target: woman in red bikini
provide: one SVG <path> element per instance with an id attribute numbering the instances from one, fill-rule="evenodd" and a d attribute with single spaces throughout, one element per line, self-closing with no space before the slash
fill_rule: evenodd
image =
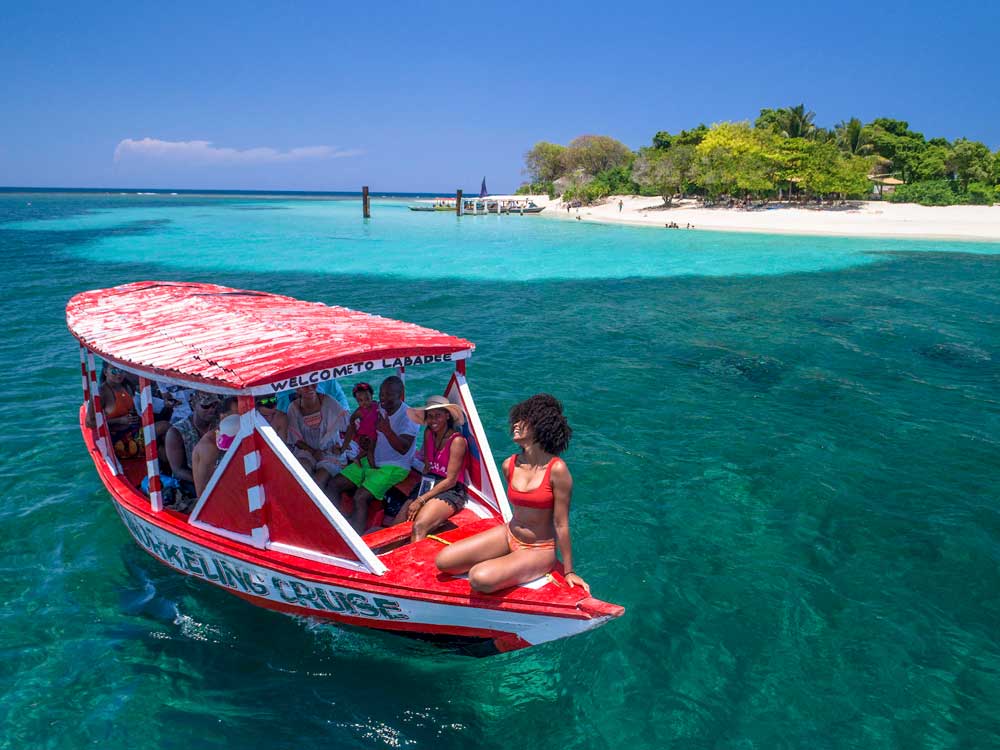
<path id="1" fill-rule="evenodd" d="M 560 402 L 549 394 L 538 394 L 512 407 L 509 418 L 513 440 L 522 449 L 503 463 L 513 515 L 509 524 L 494 528 L 446 547 L 437 555 L 436 564 L 441 571 L 454 575 L 468 572 L 471 588 L 482 593 L 490 593 L 536 579 L 549 571 L 555 564 L 557 547 L 563 562 L 566 580 L 571 587 L 580 585 L 589 593 L 589 585 L 574 572 L 568 516 L 572 489 L 572 478 L 566 464 L 558 457 L 568 446 L 572 431 L 563 414 Z"/>

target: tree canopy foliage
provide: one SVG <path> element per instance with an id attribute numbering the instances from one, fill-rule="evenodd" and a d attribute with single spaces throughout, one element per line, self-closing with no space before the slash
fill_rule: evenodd
<path id="1" fill-rule="evenodd" d="M 908 121 L 879 117 L 866 124 L 854 116 L 828 129 L 816 125 L 814 113 L 800 104 L 788 107 L 762 109 L 754 122 L 721 122 L 708 127 L 703 124 L 675 134 L 661 130 L 654 135 L 650 144 L 633 153 L 626 145 L 606 135 L 582 135 L 565 146 L 541 141 L 525 154 L 525 171 L 534 187 L 546 187 L 551 192 L 563 185 L 564 197 L 592 201 L 613 194 L 638 193 L 662 196 L 668 206 L 675 196 L 796 199 L 870 197 L 875 183 L 891 176 L 905 183 L 896 189 L 891 199 L 937 205 L 960 203 L 991 203 L 1000 199 L 1000 150 L 993 152 L 983 143 L 966 139 L 925 138 L 924 134 L 911 130 Z"/>

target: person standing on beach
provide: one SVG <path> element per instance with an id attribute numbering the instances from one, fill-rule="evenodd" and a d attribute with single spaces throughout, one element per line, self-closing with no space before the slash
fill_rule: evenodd
<path id="1" fill-rule="evenodd" d="M 618 205 L 619 209 L 619 213 L 621 213 L 623 209 L 623 200 L 620 199 Z"/>

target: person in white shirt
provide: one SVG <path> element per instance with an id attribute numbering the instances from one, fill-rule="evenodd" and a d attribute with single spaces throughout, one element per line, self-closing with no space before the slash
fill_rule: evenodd
<path id="1" fill-rule="evenodd" d="M 379 414 L 376 426 L 377 433 L 374 451 L 375 467 L 365 458 L 350 464 L 334 477 L 331 484 L 333 497 L 335 502 L 343 492 L 353 496 L 354 506 L 350 521 L 353 528 L 362 534 L 366 527 L 369 505 L 372 500 L 381 500 L 386 491 L 406 478 L 410 471 L 416 447 L 415 439 L 420 427 L 410 419 L 407 413 L 407 406 L 402 400 L 404 382 L 396 375 L 385 378 L 379 390 Z"/>

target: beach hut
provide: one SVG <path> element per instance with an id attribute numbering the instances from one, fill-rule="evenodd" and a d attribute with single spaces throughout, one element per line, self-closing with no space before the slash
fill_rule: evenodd
<path id="1" fill-rule="evenodd" d="M 869 179 L 874 183 L 879 199 L 883 198 L 883 193 L 892 193 L 897 185 L 905 184 L 904 181 L 889 175 L 869 175 Z"/>

